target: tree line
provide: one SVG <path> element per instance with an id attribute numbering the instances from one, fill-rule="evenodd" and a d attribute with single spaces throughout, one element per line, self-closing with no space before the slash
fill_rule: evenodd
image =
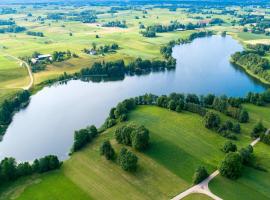
<path id="1" fill-rule="evenodd" d="M 14 25 L 15 25 L 15 21 L 14 21 L 10 19 L 6 20 L 2 19 L 0 21 L 0 26 Z"/>
<path id="2" fill-rule="evenodd" d="M 52 155 L 48 155 L 39 159 L 35 159 L 33 163 L 32 164 L 28 162 L 17 163 L 15 159 L 11 157 L 7 157 L 3 159 L 0 163 L 0 184 L 3 183 L 13 181 L 21 177 L 28 176 L 37 173 L 42 173 L 57 169 L 59 169 L 62 163 L 58 160 L 57 156 Z"/>
<path id="3" fill-rule="evenodd" d="M 28 35 L 40 37 L 44 37 L 44 36 L 43 32 L 39 32 L 27 31 L 26 34 Z"/>
<path id="4" fill-rule="evenodd" d="M 11 25 L 7 27 L 4 27 L 0 28 L 0 33 L 17 33 L 25 31 L 27 29 L 24 27 L 15 25 Z"/>
<path id="5" fill-rule="evenodd" d="M 185 30 L 194 30 L 194 29 L 202 27 L 204 25 L 198 24 L 194 24 L 190 23 L 186 24 L 183 24 L 177 21 L 171 21 L 169 25 L 155 24 L 156 25 L 147 26 L 145 30 L 140 32 L 144 37 L 156 37 L 156 33 L 170 32 L 178 30 L 178 29 L 182 31 Z M 146 27 L 140 26 L 141 29 L 143 29 Z"/>
<path id="6" fill-rule="evenodd" d="M 179 45 L 188 43 L 192 41 L 197 38 L 209 36 L 210 36 L 214 33 L 211 31 L 199 31 L 201 32 L 196 32 L 192 33 L 186 38 L 180 38 L 177 40 L 172 40 L 168 43 L 160 48 L 160 53 L 167 59 L 171 57 L 173 47 L 176 45 Z"/>
<path id="7" fill-rule="evenodd" d="M 17 111 L 21 108 L 26 106 L 29 102 L 30 98 L 30 93 L 28 90 L 25 90 L 18 92 L 13 98 L 7 99 L 3 102 L 0 108 L 0 135 L 2 135 L 5 133 L 7 126 L 11 123 L 12 117 L 16 111 Z"/>
<path id="8" fill-rule="evenodd" d="M 97 129 L 94 125 L 92 125 L 88 127 L 87 128 L 76 131 L 75 130 L 74 136 L 74 140 L 73 145 L 70 153 L 78 151 L 88 144 L 89 143 L 95 138 L 97 137 L 99 133 Z"/>
<path id="9" fill-rule="evenodd" d="M 126 65 L 123 60 L 112 61 L 108 62 L 96 62 L 90 67 L 81 69 L 80 73 L 75 74 L 75 76 L 81 77 L 97 75 L 113 77 L 120 77 L 126 75 L 124 74 L 133 75 L 137 75 L 149 73 L 153 71 L 158 71 L 175 67 L 175 60 L 171 59 L 167 61 L 161 61 L 157 60 L 153 61 L 147 60 L 143 60 L 140 58 L 135 59 L 137 60 L 132 61 Z"/>
<path id="10" fill-rule="evenodd" d="M 114 52 L 119 49 L 119 45 L 116 43 L 114 43 L 110 45 L 105 45 L 97 46 L 96 43 L 92 43 L 92 48 L 90 49 L 83 49 L 83 53 L 84 52 L 88 54 L 92 54 L 91 53 L 94 55 L 102 54 L 103 55 L 110 52 Z"/>
<path id="11" fill-rule="evenodd" d="M 267 51 L 268 47 L 256 46 L 257 47 L 249 46 L 252 49 L 248 49 L 241 52 L 237 52 L 231 56 L 231 62 L 236 65 L 244 68 L 251 71 L 254 74 L 267 81 L 268 82 L 270 82 L 270 75 L 267 70 L 270 69 L 270 65 L 268 59 L 261 56 L 264 55 Z"/>
<path id="12" fill-rule="evenodd" d="M 111 21 L 107 22 L 102 25 L 104 27 L 112 27 L 127 28 L 128 27 L 126 23 L 126 21 L 122 20 L 124 21 L 115 20 L 117 21 Z"/>

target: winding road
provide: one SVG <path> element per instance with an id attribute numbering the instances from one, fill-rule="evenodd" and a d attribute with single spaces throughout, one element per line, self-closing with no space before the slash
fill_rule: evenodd
<path id="1" fill-rule="evenodd" d="M 4 56 L 13 58 L 15 60 L 19 62 L 21 67 L 26 67 L 28 72 L 29 78 L 30 76 L 30 81 L 28 85 L 23 87 L 22 88 L 22 89 L 27 90 L 28 90 L 32 87 L 34 82 L 34 78 L 32 73 L 31 68 L 28 63 L 14 56 L 7 54 L 4 53 Z"/>
<path id="2" fill-rule="evenodd" d="M 215 200 L 221 200 L 223 199 L 217 196 L 211 192 L 208 186 L 209 182 L 218 175 L 219 175 L 219 171 L 217 170 L 210 175 L 210 176 L 200 183 L 194 186 L 179 194 L 170 200 L 178 200 L 182 199 L 187 196 L 193 193 L 199 193 L 204 194 L 210 197 Z M 260 140 L 260 138 L 258 138 L 256 139 L 249 144 L 254 147 Z M 270 133 L 270 128 L 264 133 L 267 135 Z"/>

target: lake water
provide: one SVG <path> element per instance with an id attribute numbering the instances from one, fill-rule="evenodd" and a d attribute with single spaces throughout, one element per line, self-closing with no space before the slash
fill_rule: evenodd
<path id="1" fill-rule="evenodd" d="M 110 108 L 114 106 L 122 100 L 147 93 L 159 94 L 168 94 L 172 92 L 177 92 L 203 94 L 212 93 L 219 95 L 224 94 L 231 96 L 245 96 L 249 91 L 258 92 L 264 91 L 266 88 L 229 63 L 229 56 L 235 52 L 242 50 L 242 46 L 236 41 L 230 37 L 213 36 L 211 37 L 195 39 L 192 43 L 174 47 L 173 55 L 177 60 L 177 68 L 173 71 L 169 71 L 153 73 L 148 75 L 127 77 L 122 81 L 102 82 L 98 83 L 75 80 L 70 81 L 66 84 L 46 87 L 31 97 L 31 101 L 28 107 L 15 115 L 0 145 L 0 160 L 6 156 L 15 158 L 19 161 L 30 161 L 45 155 L 52 154 L 56 155 L 63 160 L 68 157 L 68 153 L 73 142 L 74 130 L 86 127 L 88 125 L 94 124 L 98 127 L 103 123 L 108 115 Z"/>

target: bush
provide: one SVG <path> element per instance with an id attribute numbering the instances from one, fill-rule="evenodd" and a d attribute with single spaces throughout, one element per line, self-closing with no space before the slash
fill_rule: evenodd
<path id="1" fill-rule="evenodd" d="M 237 150 L 237 146 L 230 141 L 227 141 L 224 145 L 222 149 L 223 152 L 227 153 L 232 152 L 236 152 Z"/>
<path id="2" fill-rule="evenodd" d="M 115 155 L 115 152 L 111 145 L 110 141 L 106 140 L 108 141 L 104 141 L 101 146 L 100 149 L 100 154 L 106 156 L 104 157 L 108 160 L 113 160 Z"/>
<path id="3" fill-rule="evenodd" d="M 221 163 L 219 169 L 221 175 L 230 179 L 236 179 L 240 177 L 241 176 L 242 166 L 242 161 L 240 156 L 239 153 L 233 152 L 231 152 L 227 154 L 225 158 Z"/>
<path id="4" fill-rule="evenodd" d="M 130 151 L 129 152 L 126 148 L 122 148 L 120 151 L 118 158 L 118 162 L 122 168 L 123 169 L 126 171 L 130 171 L 131 172 L 136 171 L 137 167 L 138 158 L 135 154 Z"/>
<path id="5" fill-rule="evenodd" d="M 207 178 L 209 175 L 207 171 L 204 167 L 201 166 L 197 168 L 193 177 L 193 184 L 198 184 Z"/>

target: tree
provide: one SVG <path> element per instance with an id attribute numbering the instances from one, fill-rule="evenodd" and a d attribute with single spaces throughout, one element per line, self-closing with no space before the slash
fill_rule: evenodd
<path id="1" fill-rule="evenodd" d="M 107 140 L 103 142 L 100 148 L 100 154 L 106 156 L 104 157 L 108 160 L 113 160 L 115 155 L 115 152 L 111 145 L 111 144 L 109 140 Z"/>
<path id="2" fill-rule="evenodd" d="M 17 178 L 16 163 L 15 159 L 10 157 L 11 158 L 5 158 L 1 161 L 0 166 L 0 175 L 1 175 L 3 180 L 8 181 L 15 180 Z"/>
<path id="3" fill-rule="evenodd" d="M 17 167 L 17 175 L 20 176 L 25 176 L 30 175 L 33 171 L 32 166 L 27 162 L 22 162 L 24 163 L 20 163 Z"/>
<path id="4" fill-rule="evenodd" d="M 168 107 L 169 109 L 174 111 L 175 109 L 176 111 L 176 104 L 174 100 L 170 100 L 168 104 Z"/>
<path id="5" fill-rule="evenodd" d="M 131 146 L 131 134 L 134 129 L 131 124 L 127 125 L 124 125 L 116 129 L 115 134 L 115 138 L 118 143 L 123 144 L 130 146 Z"/>
<path id="6" fill-rule="evenodd" d="M 240 133 L 241 131 L 241 127 L 239 123 L 235 123 L 232 128 L 232 131 L 235 133 Z"/>
<path id="7" fill-rule="evenodd" d="M 91 125 L 88 129 L 89 133 L 90 131 L 90 136 L 93 138 L 97 136 L 98 135 L 98 131 L 96 127 L 93 125 Z"/>
<path id="8" fill-rule="evenodd" d="M 131 172 L 136 171 L 137 167 L 138 158 L 135 154 L 130 151 L 129 152 L 126 148 L 122 148 L 120 151 L 118 159 L 118 162 L 122 168 L 123 169 L 126 171 L 130 171 Z"/>
<path id="9" fill-rule="evenodd" d="M 141 151 L 146 149 L 149 145 L 149 133 L 148 129 L 147 129 L 143 126 L 141 126 L 133 130 L 131 134 L 132 142 L 132 147 L 136 149 L 136 150 L 140 150 Z"/>
<path id="10" fill-rule="evenodd" d="M 251 136 L 252 138 L 256 138 L 260 137 L 260 135 L 266 131 L 266 129 L 260 120 L 258 123 L 257 122 L 253 128 L 252 133 L 251 131 Z"/>
<path id="11" fill-rule="evenodd" d="M 75 131 L 74 138 L 73 150 L 76 151 L 77 151 L 87 144 L 90 140 L 90 135 L 88 130 L 86 129 L 82 129 L 78 131 Z"/>
<path id="12" fill-rule="evenodd" d="M 240 153 L 233 152 L 227 153 L 224 159 L 221 163 L 219 169 L 221 175 L 230 179 L 236 179 L 240 177 L 241 175 L 242 167 L 242 163 L 241 158 L 239 154 Z"/>
<path id="13" fill-rule="evenodd" d="M 38 172 L 41 173 L 56 169 L 58 169 L 59 168 L 61 164 L 60 161 L 59 161 L 57 156 L 53 155 L 49 155 L 44 157 L 38 160 L 39 164 L 39 167 Z"/>
<path id="14" fill-rule="evenodd" d="M 245 110 L 241 110 L 239 117 L 239 122 L 241 123 L 245 123 L 249 121 L 249 115 L 247 111 Z"/>
<path id="15" fill-rule="evenodd" d="M 232 152 L 236 152 L 237 150 L 237 146 L 230 141 L 227 141 L 224 145 L 222 149 L 223 152 L 227 153 Z"/>
<path id="16" fill-rule="evenodd" d="M 220 117 L 216 114 L 210 111 L 211 112 L 207 112 L 204 118 L 205 127 L 210 129 L 214 128 L 218 128 L 218 127 L 220 123 Z"/>
<path id="17" fill-rule="evenodd" d="M 240 149 L 239 153 L 242 160 L 242 163 L 245 165 L 252 166 L 253 164 L 254 158 L 253 151 L 253 147 L 250 145 L 245 148 Z"/>
<path id="18" fill-rule="evenodd" d="M 92 45 L 92 49 L 95 50 L 96 50 L 97 46 L 95 42 L 93 42 Z"/>
<path id="19" fill-rule="evenodd" d="M 193 184 L 198 184 L 207 178 L 209 175 L 207 171 L 204 167 L 201 166 L 197 168 L 194 174 L 193 179 Z"/>

